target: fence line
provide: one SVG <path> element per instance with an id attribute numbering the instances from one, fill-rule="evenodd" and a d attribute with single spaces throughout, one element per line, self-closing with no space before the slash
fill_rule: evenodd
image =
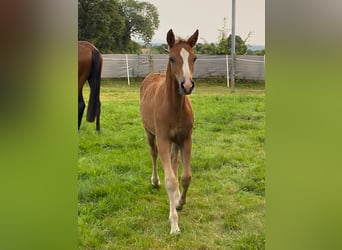
<path id="1" fill-rule="evenodd" d="M 145 77 L 151 70 L 154 72 L 163 72 L 166 70 L 166 66 L 168 59 L 168 54 L 156 54 L 151 56 L 144 54 L 140 55 L 134 54 L 103 54 L 104 60 L 102 75 L 103 78 L 123 78 L 138 77 Z M 206 78 L 223 77 L 227 78 L 227 85 L 229 85 L 229 72 L 231 72 L 231 65 L 232 57 L 225 55 L 207 55 L 197 54 L 198 59 L 196 62 L 194 76 L 196 78 Z M 263 56 L 238 55 L 236 58 L 235 79 L 264 80 L 265 61 L 265 57 Z"/>

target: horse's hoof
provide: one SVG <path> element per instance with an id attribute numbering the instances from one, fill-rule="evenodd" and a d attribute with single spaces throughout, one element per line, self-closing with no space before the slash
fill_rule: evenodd
<path id="1" fill-rule="evenodd" d="M 176 207 L 177 210 L 180 211 L 182 210 L 183 206 L 186 202 L 183 200 L 179 200 L 179 201 Z"/>
<path id="2" fill-rule="evenodd" d="M 151 177 L 151 183 L 153 188 L 159 188 L 160 184 L 160 180 L 158 178 L 157 181 L 154 181 Z"/>
<path id="3" fill-rule="evenodd" d="M 180 229 L 173 230 L 171 229 L 170 235 L 177 235 L 175 236 L 180 235 L 181 235 L 181 233 Z"/>

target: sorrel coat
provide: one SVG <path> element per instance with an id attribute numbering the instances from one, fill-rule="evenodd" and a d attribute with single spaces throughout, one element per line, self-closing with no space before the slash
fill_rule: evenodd
<path id="1" fill-rule="evenodd" d="M 194 122 L 194 118 L 191 104 L 189 96 L 194 88 L 195 84 L 192 78 L 196 57 L 193 48 L 197 41 L 199 33 L 197 29 L 192 36 L 186 40 L 176 40 L 175 35 L 171 29 L 167 34 L 167 42 L 169 46 L 169 59 L 166 74 L 154 73 L 148 75 L 141 84 L 140 93 L 140 108 L 143 125 L 145 129 L 152 159 L 152 163 L 153 169 L 151 181 L 153 186 L 158 186 L 160 183 L 157 171 L 157 157 L 159 153 L 165 175 L 165 184 L 169 199 L 170 209 L 169 218 L 171 225 L 171 234 L 177 234 L 181 232 L 178 225 L 178 215 L 176 209 L 180 210 L 186 202 L 186 194 L 191 181 L 191 175 L 190 162 L 192 143 L 192 131 Z M 178 175 L 178 159 L 179 151 L 183 164 L 181 181 L 182 187 L 182 194 L 179 190 Z"/>

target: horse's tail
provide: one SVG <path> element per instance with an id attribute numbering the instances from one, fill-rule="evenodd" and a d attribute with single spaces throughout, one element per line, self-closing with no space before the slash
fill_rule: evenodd
<path id="1" fill-rule="evenodd" d="M 94 49 L 92 51 L 92 59 L 91 72 L 88 80 L 90 87 L 90 95 L 88 104 L 87 115 L 87 121 L 92 123 L 95 119 L 96 115 L 99 115 L 100 111 L 100 84 L 101 80 L 102 60 L 102 56 L 98 50 Z"/>

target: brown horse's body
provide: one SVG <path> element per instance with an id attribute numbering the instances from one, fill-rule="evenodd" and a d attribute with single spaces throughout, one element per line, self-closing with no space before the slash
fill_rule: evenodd
<path id="1" fill-rule="evenodd" d="M 194 87 L 194 83 L 192 79 L 193 68 L 193 64 L 196 58 L 192 48 L 196 44 L 198 37 L 198 30 L 186 41 L 180 41 L 176 42 L 172 29 L 167 33 L 167 39 L 169 47 L 169 62 L 167 66 L 166 74 L 153 73 L 148 75 L 141 84 L 140 95 L 140 109 L 143 123 L 146 133 L 152 159 L 153 170 L 151 180 L 153 186 L 159 186 L 159 177 L 157 173 L 157 155 L 159 154 L 165 174 L 165 182 L 170 204 L 170 213 L 169 217 L 171 225 L 171 234 L 180 232 L 178 225 L 178 215 L 176 209 L 181 209 L 186 201 L 186 195 L 191 179 L 190 159 L 191 155 L 192 139 L 192 130 L 194 122 L 194 118 L 190 100 L 188 96 L 192 91 Z M 181 181 L 182 185 L 182 193 L 180 194 L 178 182 L 178 156 L 180 150 L 183 165 Z"/>
<path id="2" fill-rule="evenodd" d="M 80 128 L 81 122 L 85 107 L 85 104 L 82 92 L 83 87 L 85 82 L 88 81 L 90 88 L 90 93 L 88 105 L 87 116 L 87 121 L 92 122 L 96 119 L 96 130 L 99 131 L 100 129 L 100 89 L 101 73 L 103 60 L 102 56 L 96 47 L 90 43 L 85 41 L 78 41 L 78 129 Z"/>

